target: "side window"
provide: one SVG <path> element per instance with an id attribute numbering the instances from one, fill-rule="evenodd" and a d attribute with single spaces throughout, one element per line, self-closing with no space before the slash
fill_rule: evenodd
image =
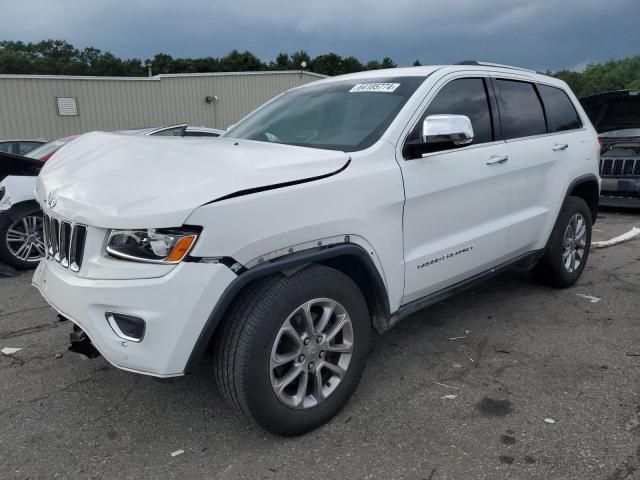
<path id="1" fill-rule="evenodd" d="M 30 142 L 20 142 L 19 146 L 19 150 L 18 154 L 23 155 L 34 149 L 41 144 L 38 143 Z"/>
<path id="2" fill-rule="evenodd" d="M 11 142 L 2 142 L 4 143 L 0 143 L 0 152 L 9 153 L 13 152 L 12 151 L 12 147 L 13 143 Z"/>
<path id="3" fill-rule="evenodd" d="M 418 140 L 421 136 L 422 122 L 428 115 L 445 114 L 464 115 L 470 118 L 473 127 L 474 135 L 473 145 L 493 141 L 493 133 L 491 113 L 487 96 L 484 80 L 480 78 L 466 78 L 451 81 L 440 90 L 430 103 L 424 115 L 410 136 L 408 140 Z"/>
<path id="4" fill-rule="evenodd" d="M 546 124 L 543 109 L 533 84 L 520 81 L 504 80 L 498 79 L 497 84 L 500 92 L 498 100 L 499 105 L 502 128 L 505 138 L 509 139 L 532 136 L 546 133 Z"/>
<path id="5" fill-rule="evenodd" d="M 582 124 L 573 104 L 565 92 L 559 88 L 543 85 L 538 85 L 538 90 L 542 99 L 547 117 L 548 129 L 550 133 L 581 128 Z"/>

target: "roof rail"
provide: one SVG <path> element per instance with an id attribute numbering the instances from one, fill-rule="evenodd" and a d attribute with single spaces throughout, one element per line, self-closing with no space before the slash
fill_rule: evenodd
<path id="1" fill-rule="evenodd" d="M 472 65 L 483 66 L 496 67 L 524 71 L 531 73 L 541 73 L 534 70 L 525 68 L 508 65 L 501 64 L 488 62 L 482 62 L 474 60 L 468 60 L 464 61 L 458 62 L 454 65 Z"/>

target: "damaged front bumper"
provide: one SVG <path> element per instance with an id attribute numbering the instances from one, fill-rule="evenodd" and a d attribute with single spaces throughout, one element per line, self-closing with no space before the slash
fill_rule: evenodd
<path id="1" fill-rule="evenodd" d="M 33 276 L 33 284 L 60 315 L 72 321 L 81 331 L 76 330 L 75 339 L 82 343 L 83 331 L 93 346 L 114 366 L 126 370 L 158 377 L 169 377 L 183 375 L 189 357 L 210 313 L 224 290 L 237 276 L 223 264 L 181 263 L 164 276 L 150 279 L 120 279 L 98 280 L 79 277 L 52 259 L 42 260 Z M 122 315 L 144 319 L 146 324 L 144 337 L 138 341 L 132 341 L 122 338 L 122 333 L 113 328 L 105 314 L 109 312 L 117 312 Z"/>

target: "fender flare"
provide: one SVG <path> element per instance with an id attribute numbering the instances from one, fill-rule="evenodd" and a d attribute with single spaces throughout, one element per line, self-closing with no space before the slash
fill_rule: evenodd
<path id="1" fill-rule="evenodd" d="M 390 317 L 388 294 L 380 273 L 367 252 L 360 246 L 350 243 L 331 246 L 321 249 L 289 255 L 247 270 L 239 275 L 224 291 L 213 308 L 193 348 L 185 367 L 184 373 L 191 373 L 202 358 L 226 312 L 242 289 L 254 280 L 265 276 L 297 269 L 312 263 L 320 263 L 324 261 L 341 257 L 356 257 L 366 269 L 367 273 L 375 286 L 376 296 L 380 304 L 378 308 L 387 319 Z"/>
<path id="2" fill-rule="evenodd" d="M 28 200 L 12 205 L 8 210 L 0 212 L 0 218 L 8 219 L 10 221 L 14 221 L 18 219 L 25 214 L 30 212 L 37 211 L 41 211 L 41 208 L 38 203 L 34 200 Z"/>
<path id="3" fill-rule="evenodd" d="M 597 218 L 599 201 L 600 193 L 600 183 L 597 176 L 592 173 L 588 174 L 582 175 L 572 180 L 567 189 L 564 201 L 566 201 L 572 194 L 575 189 L 582 184 L 591 183 L 596 183 L 598 190 L 598 194 L 594 205 L 589 205 L 592 215 L 592 221 L 594 225 Z"/>
<path id="4" fill-rule="evenodd" d="M 563 200 L 559 210 L 557 211 L 553 226 L 549 234 L 549 236 L 543 250 L 544 252 L 548 251 L 552 235 L 557 226 L 562 209 L 573 192 L 575 188 L 583 184 L 594 182 L 599 186 L 600 185 L 597 177 L 593 174 L 585 174 L 573 179 L 568 186 Z M 599 191 L 597 197 L 595 207 L 589 206 L 592 213 L 593 224 L 595 224 L 597 216 L 598 210 Z"/>

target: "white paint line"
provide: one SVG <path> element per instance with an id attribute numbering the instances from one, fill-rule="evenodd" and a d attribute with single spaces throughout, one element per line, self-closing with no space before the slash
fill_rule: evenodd
<path id="1" fill-rule="evenodd" d="M 6 347 L 4 348 L 2 348 L 1 353 L 7 355 L 11 355 L 21 350 L 23 348 Z"/>
<path id="2" fill-rule="evenodd" d="M 601 299 L 601 298 L 590 295 L 588 295 L 579 293 L 575 295 L 589 300 L 590 300 L 590 303 L 596 303 L 600 301 Z"/>
<path id="3" fill-rule="evenodd" d="M 459 390 L 461 388 L 459 387 L 452 386 L 437 382 L 433 382 L 434 384 L 448 388 Z"/>

